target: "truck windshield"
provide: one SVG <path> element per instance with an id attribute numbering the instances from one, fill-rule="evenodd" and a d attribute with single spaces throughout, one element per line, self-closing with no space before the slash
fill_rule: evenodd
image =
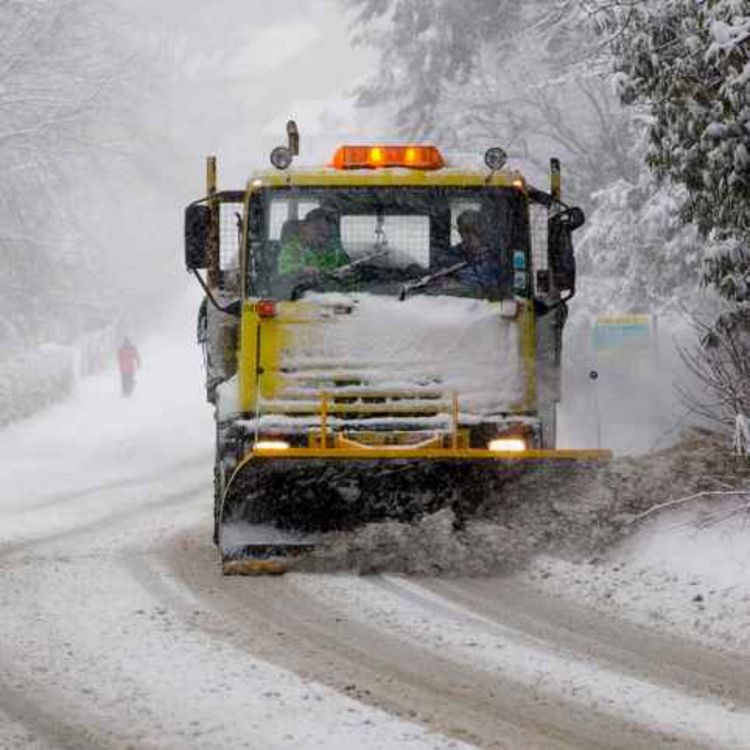
<path id="1" fill-rule="evenodd" d="M 248 253 L 248 287 L 251 297 L 296 298 L 308 291 L 364 291 L 379 294 L 398 294 L 407 284 L 413 293 L 446 294 L 492 299 L 527 293 L 529 270 L 529 233 L 524 195 L 511 188 L 468 188 L 350 187 L 342 188 L 269 188 L 253 195 L 250 206 Z"/>

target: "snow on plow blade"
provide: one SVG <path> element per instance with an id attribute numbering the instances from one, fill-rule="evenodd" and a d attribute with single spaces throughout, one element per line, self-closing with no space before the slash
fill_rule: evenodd
<path id="1" fill-rule="evenodd" d="M 559 463 L 602 461 L 612 457 L 609 451 L 530 450 L 519 453 L 500 453 L 470 449 L 403 450 L 387 449 L 347 452 L 338 450 L 301 448 L 282 451 L 254 452 L 241 463 L 229 480 L 220 509 L 220 549 L 225 573 L 283 572 L 282 559 L 314 548 L 321 533 L 351 530 L 368 523 L 389 520 L 410 522 L 450 506 L 459 520 L 471 515 L 488 498 L 502 502 L 504 486 L 530 471 L 549 468 Z"/>

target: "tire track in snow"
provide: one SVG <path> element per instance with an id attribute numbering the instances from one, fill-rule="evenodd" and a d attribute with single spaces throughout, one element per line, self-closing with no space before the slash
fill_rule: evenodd
<path id="1" fill-rule="evenodd" d="M 46 747 L 56 750 L 123 750 L 129 743 L 119 742 L 91 728 L 94 724 L 85 715 L 81 715 L 78 708 L 60 705 L 60 696 L 42 685 L 17 672 L 12 661 L 4 653 L 0 659 L 0 710 L 42 741 Z M 56 706 L 58 710 L 51 710 L 49 706 Z"/>
<path id="2" fill-rule="evenodd" d="M 276 670 L 280 667 L 292 683 L 307 685 L 306 690 L 322 694 L 316 699 L 321 702 L 330 743 L 335 747 L 350 747 L 346 739 L 347 731 L 344 723 L 361 722 L 370 733 L 357 737 L 357 745 L 363 747 L 412 747 L 424 750 L 429 746 L 430 750 L 472 750 L 464 736 L 459 743 L 448 735 L 437 733 L 434 727 L 425 727 L 413 716 L 390 716 L 379 707 L 345 690 L 333 697 L 325 683 L 314 680 L 314 676 L 288 669 L 282 664 L 266 659 L 262 649 L 248 649 L 244 639 L 258 637 L 255 620 L 242 614 L 241 622 L 226 619 L 225 612 L 202 608 L 204 600 L 173 576 L 168 560 L 169 556 L 156 549 L 144 555 L 140 548 L 128 552 L 121 560 L 128 573 L 148 595 L 160 602 L 164 610 L 176 615 L 190 628 L 211 636 L 216 651 L 227 651 L 227 645 L 237 652 L 232 661 L 234 668 L 241 669 L 244 660 L 238 655 L 244 652 L 249 663 L 258 663 L 259 658 L 268 670 Z M 211 571 L 218 572 L 218 557 L 204 546 L 200 551 L 200 565 Z M 294 700 L 282 692 L 278 697 L 283 709 L 279 708 L 281 714 L 293 710 Z M 314 701 L 296 710 L 320 712 Z M 191 560 L 196 551 L 193 545 L 182 550 Z M 243 687 L 251 692 L 260 693 L 259 686 L 250 684 Z M 372 728 L 381 727 L 381 733 L 373 743 Z M 309 746 L 303 736 L 296 746 L 303 747 Z M 275 683 L 265 684 L 265 689 L 273 689 Z M 186 559 L 178 558 L 182 569 Z M 218 573 L 219 581 L 227 581 Z M 252 635 L 248 636 L 248 629 L 252 629 Z"/>
<path id="3" fill-rule="evenodd" d="M 397 716 L 423 724 L 430 729 L 485 748 L 557 750 L 598 750 L 599 746 L 571 745 L 559 739 L 541 737 L 539 733 L 506 721 L 498 713 L 497 693 L 501 687 L 497 683 L 476 679 L 476 675 L 460 666 L 414 649 L 371 629 L 354 625 L 335 611 L 290 586 L 291 576 L 281 579 L 228 579 L 222 577 L 215 557 L 205 548 L 196 556 L 195 544 L 181 542 L 173 546 L 168 555 L 167 562 L 175 578 L 190 589 L 214 615 L 212 624 L 203 624 L 215 636 L 224 638 L 263 659 Z"/>
<path id="4" fill-rule="evenodd" d="M 83 523 L 77 522 L 74 517 L 68 527 L 51 531 L 30 532 L 29 536 L 16 541 L 0 543 L 0 562 L 7 558 L 38 546 L 87 534 L 91 535 L 103 528 L 116 526 L 144 514 L 177 507 L 185 504 L 198 495 L 212 493 L 211 484 L 204 480 L 177 491 L 162 496 L 158 493 L 144 501 L 132 502 L 118 510 L 103 513 L 91 521 Z"/>
<path id="5" fill-rule="evenodd" d="M 201 454 L 168 466 L 156 472 L 133 476 L 74 489 L 45 499 L 2 506 L 2 514 L 12 515 L 32 511 L 44 510 L 75 501 L 110 490 L 118 490 L 132 487 L 147 486 L 173 475 L 182 469 L 205 465 L 201 470 L 206 476 L 210 475 L 212 460 L 210 455 L 207 460 L 205 454 Z"/>
<path id="6" fill-rule="evenodd" d="M 428 726 L 486 748 L 597 750 L 674 749 L 674 742 L 662 733 L 644 729 L 621 717 L 612 716 L 558 696 L 545 695 L 542 690 L 515 680 L 512 674 L 489 673 L 463 659 L 416 644 L 380 623 L 359 617 L 335 597 L 321 597 L 310 580 L 330 581 L 332 577 L 289 575 L 282 579 L 222 579 L 214 558 L 206 554 L 188 556 L 183 548 L 193 546 L 184 540 L 171 548 L 167 559 L 175 577 L 189 587 L 221 621 L 220 634 L 261 657 L 399 715 L 415 715 Z M 339 575 L 333 579 L 342 588 L 372 585 Z M 680 750 L 702 746 L 686 740 Z M 466 637 L 470 640 L 475 632 L 467 628 Z"/>
<path id="7" fill-rule="evenodd" d="M 614 671 L 608 665 L 580 657 L 557 644 L 542 641 L 534 636 L 475 614 L 406 579 L 382 579 L 375 577 L 349 589 L 346 611 L 352 616 L 395 630 L 404 637 L 458 659 L 465 659 L 480 671 L 510 673 L 524 685 L 540 685 L 544 694 L 568 697 L 648 731 L 670 743 L 679 742 L 681 747 L 695 745 L 716 750 L 727 748 L 746 750 L 746 739 L 750 734 L 750 713 L 737 711 L 737 707 L 710 697 L 700 698 L 673 690 L 658 683 Z M 307 576 L 307 587 L 317 591 L 330 605 L 342 600 L 341 584 L 324 580 L 315 580 Z"/>
<path id="8" fill-rule="evenodd" d="M 474 613 L 546 641 L 556 643 L 581 655 L 615 665 L 623 672 L 635 675 L 646 675 L 659 683 L 687 691 L 696 696 L 708 696 L 730 700 L 744 707 L 750 706 L 750 671 L 744 661 L 707 650 L 699 645 L 650 631 L 643 627 L 591 611 L 572 601 L 541 595 L 511 578 L 493 579 L 431 579 L 420 582 L 425 588 Z"/>
<path id="9" fill-rule="evenodd" d="M 387 747 L 420 750 L 472 750 L 470 746 L 426 730 L 415 721 L 401 721 L 298 676 L 272 667 L 195 625 L 196 598 L 165 575 L 162 560 L 138 541 L 118 548 L 116 556 L 71 556 L 62 575 L 54 573 L 55 561 L 42 558 L 38 569 L 15 565 L 10 588 L 17 593 L 4 602 L 15 617 L 0 622 L 0 634 L 19 676 L 11 676 L 11 683 L 30 710 L 25 722 L 30 726 L 40 703 L 41 729 L 49 727 L 55 750 L 114 750 L 150 748 L 207 750 L 220 747 L 283 750 L 298 748 L 356 747 L 371 750 Z M 6 698 L 0 680 L 0 706 Z M 91 727 L 91 731 L 73 732 L 80 727 Z M 37 597 L 23 596 L 32 589 Z"/>

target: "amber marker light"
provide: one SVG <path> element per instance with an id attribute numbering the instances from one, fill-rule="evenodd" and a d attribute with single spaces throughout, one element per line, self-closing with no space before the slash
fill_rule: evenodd
<path id="1" fill-rule="evenodd" d="M 373 169 L 387 167 L 397 167 L 427 170 L 439 169 L 444 166 L 444 160 L 438 149 L 433 146 L 341 146 L 336 152 L 333 159 L 332 166 L 337 169 Z"/>

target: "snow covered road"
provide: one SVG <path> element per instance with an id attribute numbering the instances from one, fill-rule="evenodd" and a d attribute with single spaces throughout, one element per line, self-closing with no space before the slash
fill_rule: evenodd
<path id="1" fill-rule="evenodd" d="M 704 748 L 710 750 L 750 748 L 750 671 L 737 656 L 710 650 L 664 629 L 656 631 L 618 611 L 604 611 L 573 595 L 574 583 L 550 592 L 523 575 L 501 579 L 438 579 L 293 573 L 281 578 L 222 578 L 210 540 L 212 423 L 200 389 L 198 352 L 190 348 L 190 311 L 171 325 L 173 345 L 163 338 L 142 343 L 145 366 L 134 400 L 120 400 L 112 373 L 87 382 L 70 401 L 0 433 L 0 747 L 78 750 L 142 748 L 485 748 L 557 750 Z"/>

